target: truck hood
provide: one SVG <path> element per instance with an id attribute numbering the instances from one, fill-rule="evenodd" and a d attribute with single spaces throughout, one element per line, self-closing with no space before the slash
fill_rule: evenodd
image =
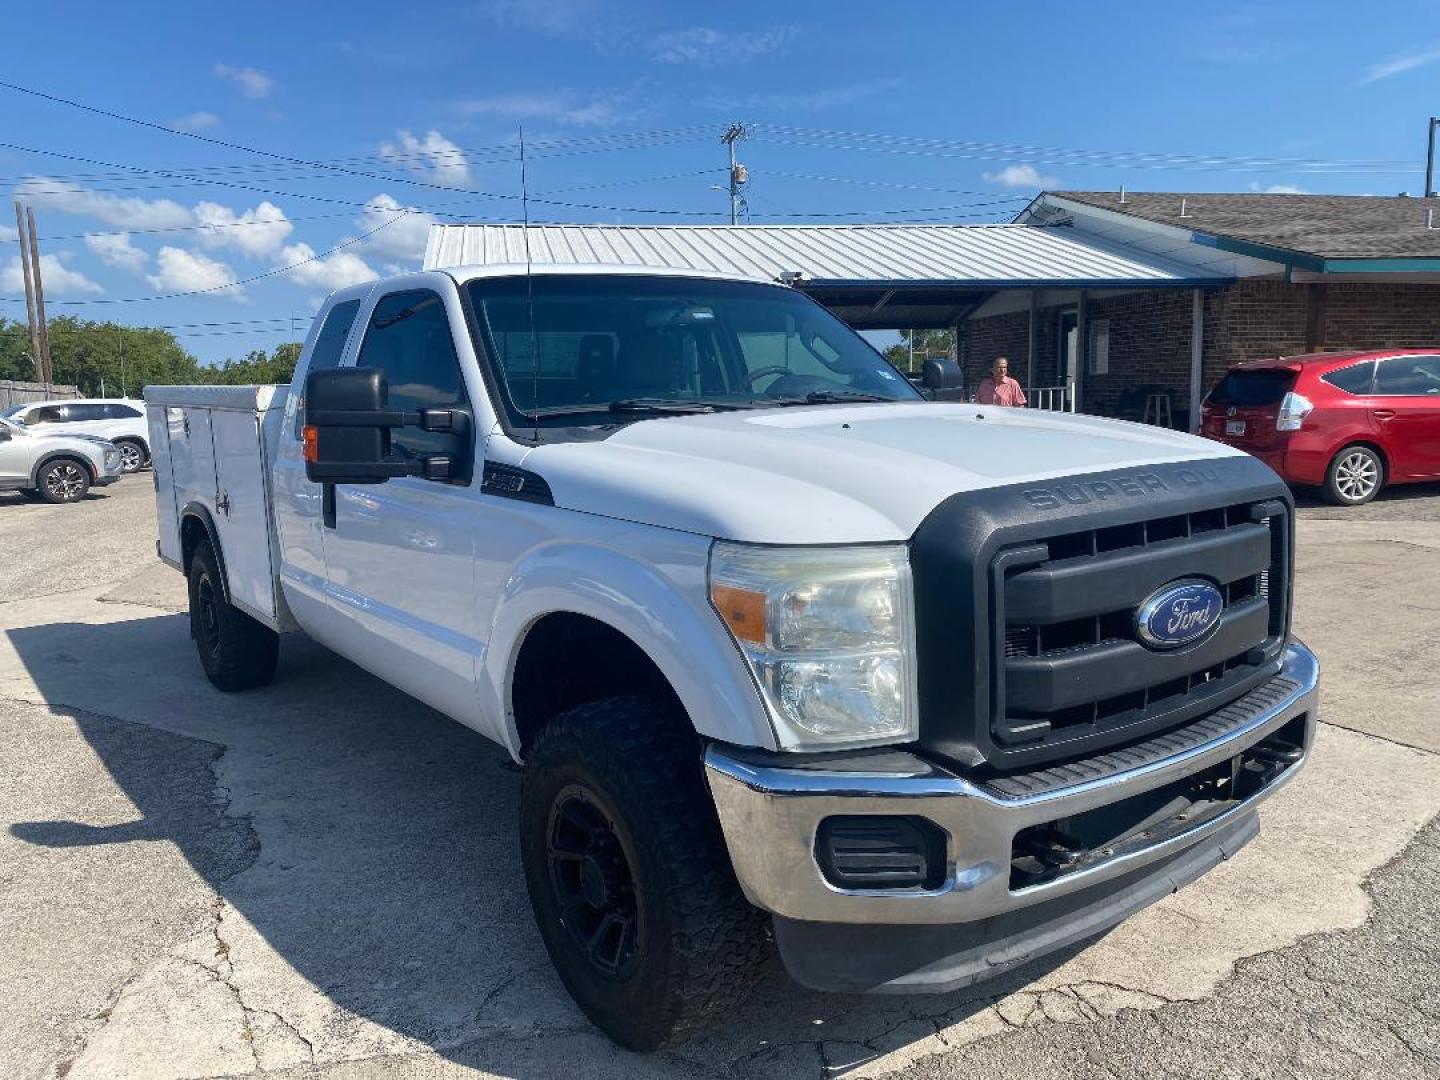
<path id="1" fill-rule="evenodd" d="M 1165 463 L 1244 456 L 1242 452 L 1213 441 L 1150 426 L 1065 413 L 920 402 L 783 408 L 659 418 L 634 422 L 602 441 L 541 445 L 525 455 L 521 464 L 543 477 L 560 507 L 722 538 L 759 543 L 814 544 L 899 541 L 909 538 L 929 512 L 950 495 L 1006 485 L 1043 482 L 1088 473 Z"/>

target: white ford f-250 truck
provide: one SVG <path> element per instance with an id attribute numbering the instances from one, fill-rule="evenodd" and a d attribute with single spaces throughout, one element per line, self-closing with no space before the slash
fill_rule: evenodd
<path id="1" fill-rule="evenodd" d="M 536 920 L 556 969 L 587 1016 L 624 1047 L 656 1048 L 711 1020 L 740 999 L 772 947 L 799 983 L 834 991 L 945 992 L 1099 933 L 1199 876 L 1257 833 L 1257 804 L 1302 767 L 1316 731 L 1317 661 L 1290 633 L 1294 507 L 1286 487 L 1259 461 L 1217 443 L 1157 428 L 1065 414 L 929 401 L 844 323 L 787 285 L 665 270 L 494 266 L 416 274 L 344 289 L 327 300 L 310 333 L 291 387 L 153 387 L 146 390 L 164 559 L 188 576 L 192 631 L 206 675 L 222 690 L 246 690 L 273 678 L 280 634 L 296 629 L 505 747 L 523 767 L 519 843 Z"/>

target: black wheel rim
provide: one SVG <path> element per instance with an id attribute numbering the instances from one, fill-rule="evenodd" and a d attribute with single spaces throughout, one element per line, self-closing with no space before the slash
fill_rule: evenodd
<path id="1" fill-rule="evenodd" d="M 546 844 L 550 880 L 559 909 L 560 919 L 578 949 L 596 971 L 610 978 L 623 979 L 632 973 L 638 961 L 640 946 L 640 906 L 627 852 L 612 817 L 594 793 L 579 785 L 562 789 L 552 804 Z"/>
<path id="2" fill-rule="evenodd" d="M 197 632 L 202 646 L 212 654 L 218 650 L 220 634 L 218 604 L 213 585 L 208 575 L 202 575 L 197 583 L 196 596 Z"/>

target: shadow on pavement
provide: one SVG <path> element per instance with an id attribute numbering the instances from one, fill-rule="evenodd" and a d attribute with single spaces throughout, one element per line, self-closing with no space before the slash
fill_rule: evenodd
<path id="1" fill-rule="evenodd" d="M 77 717 L 80 731 L 142 815 L 135 821 L 101 828 L 74 821 L 24 822 L 11 829 L 23 841 L 53 847 L 151 841 L 172 841 L 233 911 L 221 928 L 235 966 L 235 985 L 251 1006 L 299 1018 L 321 1061 L 415 1051 L 414 1039 L 461 1063 L 518 1076 L 565 1074 L 577 1039 L 595 1066 L 608 1057 L 617 1075 L 668 1072 L 819 1074 L 822 1041 L 835 1040 L 863 1059 L 866 1043 L 919 1021 L 957 1022 L 1037 974 L 1034 968 L 967 993 L 934 999 L 821 996 L 799 989 L 774 965 L 740 1019 L 663 1056 L 638 1059 L 603 1044 L 563 993 L 532 923 L 512 827 L 517 812 L 518 774 L 505 752 L 298 635 L 286 639 L 276 683 L 250 694 L 222 695 L 204 681 L 181 615 L 167 615 L 105 623 L 57 623 L 7 631 L 26 672 L 50 703 L 103 714 Z M 153 753 L 136 753 L 133 728 L 117 739 L 113 717 L 216 744 L 214 817 L 177 822 L 167 786 L 154 781 L 169 738 L 154 731 Z M 255 934 L 304 980 L 276 969 Z M 1073 948 L 1042 962 L 1047 971 L 1074 955 Z"/>

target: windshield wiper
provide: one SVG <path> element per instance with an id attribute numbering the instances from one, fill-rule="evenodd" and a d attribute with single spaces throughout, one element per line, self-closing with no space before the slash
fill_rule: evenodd
<path id="1" fill-rule="evenodd" d="M 779 406 L 791 406 L 817 404 L 856 403 L 879 402 L 891 402 L 898 399 L 867 392 L 818 390 L 810 392 L 803 397 L 782 397 L 768 400 Z"/>
<path id="2" fill-rule="evenodd" d="M 685 415 L 700 414 L 749 407 L 744 403 L 713 401 L 698 399 L 678 399 L 647 397 L 634 397 L 599 403 L 549 407 L 527 411 L 524 415 L 531 419 L 600 414 L 625 414 L 641 416 Z"/>

